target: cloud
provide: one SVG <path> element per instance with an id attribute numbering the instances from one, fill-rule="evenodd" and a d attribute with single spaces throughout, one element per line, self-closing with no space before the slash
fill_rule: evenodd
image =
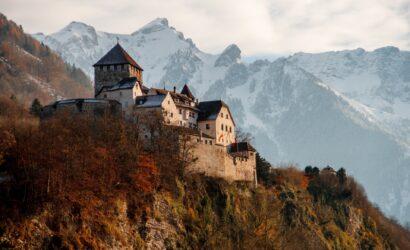
<path id="1" fill-rule="evenodd" d="M 167 17 L 171 25 L 193 39 L 198 47 L 208 52 L 218 53 L 231 43 L 236 43 L 246 55 L 268 53 L 283 54 L 301 51 L 313 52 L 357 48 L 373 49 L 387 45 L 393 45 L 405 49 L 410 49 L 410 0 L 270 0 L 209 0 L 205 1 L 199 0 L 119 0 L 113 1 L 91 0 L 34 0 L 30 1 L 20 0 L 1 0 L 0 9 L 7 15 L 25 28 L 29 32 L 41 31 L 47 33 L 57 31 L 73 20 L 85 22 L 100 30 L 118 33 L 131 33 L 156 17 Z"/>

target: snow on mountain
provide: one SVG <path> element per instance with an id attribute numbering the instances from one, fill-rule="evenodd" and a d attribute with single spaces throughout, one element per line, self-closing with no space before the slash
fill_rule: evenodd
<path id="1" fill-rule="evenodd" d="M 371 52 L 367 52 L 362 49 L 358 49 L 350 51 L 328 52 L 318 54 L 298 53 L 290 57 L 289 60 L 318 77 L 331 87 L 364 106 L 374 115 L 374 118 L 399 140 L 406 144 L 410 145 L 410 73 L 410 52 L 402 51 L 394 47 L 384 47 Z"/>
<path id="2" fill-rule="evenodd" d="M 410 54 L 389 46 L 369 53 L 361 49 L 351 51 L 331 52 L 316 54 L 298 53 L 287 58 L 280 58 L 274 61 L 258 60 L 250 64 L 241 61 L 241 52 L 237 45 L 231 44 L 219 55 L 205 53 L 198 49 L 192 41 L 169 25 L 166 19 L 158 18 L 129 35 L 101 32 L 83 23 L 73 22 L 58 32 L 48 35 L 38 34 L 32 35 L 60 53 L 65 60 L 83 69 L 92 76 L 92 65 L 119 40 L 122 45 L 144 69 L 145 85 L 171 88 L 175 85 L 181 88 L 183 84 L 189 83 L 193 91 L 201 100 L 224 99 L 230 106 L 241 129 L 252 133 L 258 150 L 273 163 L 296 163 L 302 166 L 309 165 L 344 167 L 364 185 L 371 200 L 377 203 L 387 214 L 396 216 L 403 221 L 410 217 L 410 187 L 410 174 L 408 154 L 410 146 L 410 87 Z"/>

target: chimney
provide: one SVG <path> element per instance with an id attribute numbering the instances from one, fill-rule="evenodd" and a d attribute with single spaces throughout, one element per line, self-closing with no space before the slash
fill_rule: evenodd
<path id="1" fill-rule="evenodd" d="M 173 92 L 176 93 L 176 86 L 173 87 Z"/>

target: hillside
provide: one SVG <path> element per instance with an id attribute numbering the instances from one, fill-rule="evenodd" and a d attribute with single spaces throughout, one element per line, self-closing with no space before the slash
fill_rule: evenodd
<path id="1" fill-rule="evenodd" d="M 92 26 L 74 21 L 59 31 L 49 35 L 39 34 L 32 35 L 60 53 L 66 62 L 75 63 L 91 76 L 93 64 L 116 43 L 116 37 L 120 38 L 120 44 L 143 66 L 145 85 L 171 88 L 174 84 L 181 88 L 186 82 L 200 100 L 222 99 L 229 104 L 235 118 L 242 131 L 253 133 L 256 148 L 270 161 L 276 164 L 292 162 L 301 165 L 330 165 L 347 168 L 366 189 L 372 202 L 376 202 L 383 211 L 405 223 L 410 217 L 410 176 L 409 144 L 410 133 L 408 126 L 410 119 L 409 82 L 410 53 L 388 46 L 371 52 L 360 49 L 316 54 L 300 53 L 273 61 L 259 60 L 249 64 L 241 61 L 241 49 L 233 44 L 217 55 L 202 52 L 193 41 L 171 26 L 165 18 L 158 18 L 130 34 L 116 34 L 95 30 Z"/>
<path id="2" fill-rule="evenodd" d="M 57 99 L 70 97 L 91 96 L 91 83 L 88 77 L 79 69 L 66 63 L 55 53 L 46 46 L 24 33 L 22 27 L 9 20 L 0 13 L 0 93 L 10 96 L 14 95 L 18 99 L 29 105 L 36 97 L 43 103 L 47 103 Z"/>
<path id="3" fill-rule="evenodd" d="M 232 183 L 199 175 L 186 175 L 181 170 L 188 163 L 170 136 L 177 132 L 166 126 L 158 132 L 169 135 L 155 138 L 153 144 L 158 146 L 146 151 L 137 131 L 138 124 L 125 121 L 116 117 L 88 118 L 84 116 L 71 117 L 63 114 L 40 124 L 15 101 L 3 96 L 0 100 L 0 193 L 0 248 L 41 249 L 214 249 L 408 249 L 410 245 L 410 233 L 393 221 L 387 218 L 368 201 L 362 188 L 341 169 L 335 172 L 330 168 L 320 169 L 307 167 L 304 172 L 291 167 L 283 168 L 272 168 L 263 158 L 257 157 L 257 167 L 260 185 L 256 188 L 248 183 Z"/>

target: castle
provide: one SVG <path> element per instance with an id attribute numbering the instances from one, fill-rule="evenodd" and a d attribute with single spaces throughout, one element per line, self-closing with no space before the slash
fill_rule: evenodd
<path id="1" fill-rule="evenodd" d="M 114 110 L 121 109 L 125 115 L 160 113 L 162 117 L 163 123 L 167 125 L 184 127 L 197 133 L 192 133 L 196 143 L 192 153 L 198 158 L 187 171 L 203 173 L 210 176 L 223 178 L 229 181 L 247 181 L 256 183 L 256 160 L 255 149 L 247 142 L 236 142 L 236 125 L 228 105 L 220 100 L 200 102 L 195 97 L 187 85 L 182 88 L 181 92 L 177 92 L 175 87 L 171 90 L 146 87 L 143 83 L 143 69 L 118 43 L 94 65 L 95 83 L 94 88 L 95 98 L 83 99 L 75 99 L 59 101 L 44 108 L 44 113 L 49 115 L 60 109 L 70 109 L 81 112 L 88 111 L 97 112 L 93 107 L 105 107 Z"/>

